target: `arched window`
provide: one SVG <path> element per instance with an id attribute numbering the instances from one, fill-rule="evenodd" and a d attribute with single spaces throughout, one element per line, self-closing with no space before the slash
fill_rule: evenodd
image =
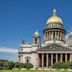
<path id="1" fill-rule="evenodd" d="M 26 63 L 29 63 L 29 59 L 27 57 Z"/>
<path id="2" fill-rule="evenodd" d="M 25 60 L 26 63 L 30 63 L 30 57 L 28 56 L 25 58 L 26 62 Z"/>
<path id="3" fill-rule="evenodd" d="M 46 39 L 47 37 L 47 31 L 46 33 Z"/>
<path id="4" fill-rule="evenodd" d="M 35 44 L 37 44 L 37 38 L 35 38 Z"/>
<path id="5" fill-rule="evenodd" d="M 55 39 L 55 30 L 53 33 L 53 39 Z"/>

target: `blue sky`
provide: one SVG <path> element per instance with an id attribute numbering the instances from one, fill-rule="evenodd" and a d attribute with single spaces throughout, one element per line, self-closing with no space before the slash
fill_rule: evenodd
<path id="1" fill-rule="evenodd" d="M 62 0 L 0 0 L 0 58 L 2 58 L 12 60 L 18 60 L 17 55 L 15 52 L 17 52 L 17 50 L 20 46 L 21 41 L 22 39 L 27 41 L 31 43 L 32 41 L 32 36 L 36 29 L 38 29 L 38 30 L 40 33 L 42 37 L 42 41 L 43 39 L 43 30 L 45 26 L 47 19 L 51 16 L 52 12 L 52 11 L 55 7 L 57 11 L 57 15 L 62 18 L 65 28 L 67 31 L 68 32 L 72 31 L 72 0 L 64 0 L 66 1 Z M 13 52 L 8 52 L 11 51 Z"/>

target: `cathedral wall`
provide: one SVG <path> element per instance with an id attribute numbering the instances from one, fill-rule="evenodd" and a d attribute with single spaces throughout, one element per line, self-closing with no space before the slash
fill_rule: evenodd
<path id="1" fill-rule="evenodd" d="M 34 68 L 37 68 L 38 64 L 37 66 L 38 62 L 38 54 L 36 53 L 32 53 L 31 58 L 32 56 L 31 61 L 32 65 L 33 63 Z"/>
<path id="2" fill-rule="evenodd" d="M 33 46 L 31 49 L 31 51 L 35 51 L 39 48 L 35 46 L 36 47 Z"/>
<path id="3" fill-rule="evenodd" d="M 26 58 L 29 57 L 29 59 L 30 57 L 29 62 L 31 62 L 31 54 L 23 54 L 22 62 L 25 63 L 26 63 Z"/>
<path id="4" fill-rule="evenodd" d="M 31 48 L 23 48 L 23 52 L 31 52 Z"/>
<path id="5" fill-rule="evenodd" d="M 26 63 L 26 58 L 29 57 L 30 59 L 29 58 L 29 63 L 32 63 L 35 69 L 36 67 L 37 69 L 38 63 L 38 54 L 36 53 L 31 53 L 29 54 L 23 54 L 23 58 L 22 56 L 21 61 L 22 63 Z"/>

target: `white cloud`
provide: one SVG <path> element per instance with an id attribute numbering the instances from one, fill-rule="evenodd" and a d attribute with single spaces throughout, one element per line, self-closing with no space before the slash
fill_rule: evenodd
<path id="1" fill-rule="evenodd" d="M 13 54 L 17 54 L 18 50 L 18 49 L 13 48 L 1 47 L 0 48 L 0 52 Z"/>

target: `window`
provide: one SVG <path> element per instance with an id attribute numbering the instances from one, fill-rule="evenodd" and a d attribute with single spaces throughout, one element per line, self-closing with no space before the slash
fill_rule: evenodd
<path id="1" fill-rule="evenodd" d="M 35 38 L 35 44 L 37 44 L 37 38 Z"/>
<path id="2" fill-rule="evenodd" d="M 55 30 L 53 33 L 53 39 L 55 39 Z"/>
<path id="3" fill-rule="evenodd" d="M 27 57 L 26 63 L 29 63 L 29 59 Z"/>
<path id="4" fill-rule="evenodd" d="M 46 39 L 47 37 L 47 31 L 46 33 Z"/>
<path id="5" fill-rule="evenodd" d="M 30 57 L 28 56 L 25 58 L 26 62 L 26 63 L 30 63 Z"/>

